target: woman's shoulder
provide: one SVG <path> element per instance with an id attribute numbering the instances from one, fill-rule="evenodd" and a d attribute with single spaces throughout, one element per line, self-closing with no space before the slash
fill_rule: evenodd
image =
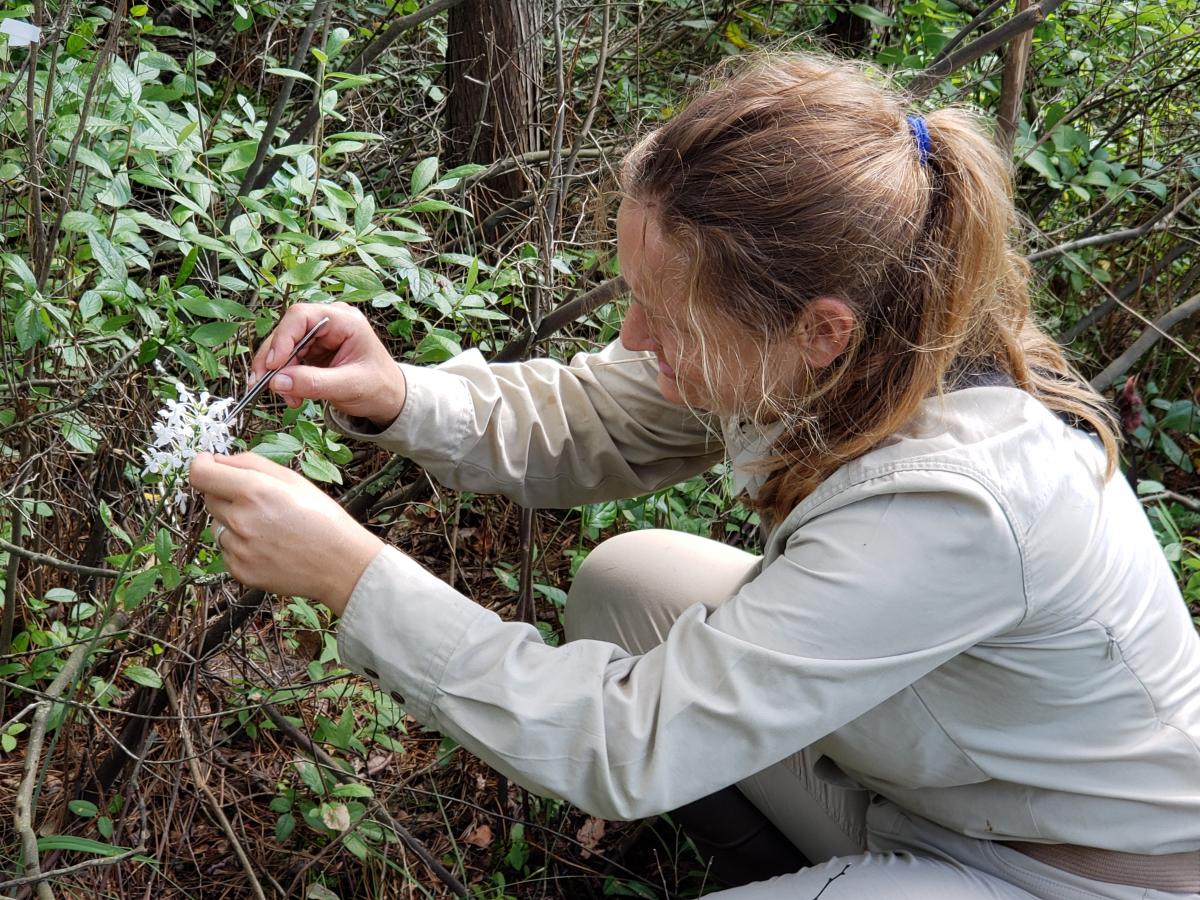
<path id="1" fill-rule="evenodd" d="M 1007 386 L 985 386 L 961 390 L 928 399 L 907 425 L 884 444 L 839 468 L 780 524 L 791 531 L 819 515 L 852 502 L 883 494 L 930 492 L 951 495 L 964 492 L 987 497 L 1002 509 L 1018 540 L 1029 532 L 1050 504 L 1067 500 L 1080 511 L 1099 503 L 1105 490 L 1105 457 L 1099 442 L 1091 435 L 1070 426 L 1028 393 Z"/>

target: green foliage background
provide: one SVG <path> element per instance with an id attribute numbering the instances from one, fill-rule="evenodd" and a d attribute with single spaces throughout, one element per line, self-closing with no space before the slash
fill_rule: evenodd
<path id="1" fill-rule="evenodd" d="M 188 666 L 198 639 L 236 598 L 197 509 L 172 518 L 138 475 L 152 417 L 176 379 L 222 396 L 242 392 L 252 349 L 294 301 L 358 303 L 387 336 L 398 359 L 435 364 L 473 346 L 490 355 L 531 330 L 539 315 L 616 275 L 611 233 L 613 170 L 641 129 L 671 115 L 713 61 L 758 49 L 824 46 L 877 63 L 903 83 L 934 60 L 979 10 L 966 1 L 729 3 L 717 8 L 692 0 L 549 8 L 539 129 L 554 134 L 556 45 L 565 48 L 562 131 L 579 164 L 567 180 L 541 157 L 447 165 L 440 115 L 447 91 L 445 16 L 424 20 L 362 74 L 352 74 L 354 56 L 395 17 L 417 12 L 417 4 L 363 3 L 335 9 L 319 0 L 186 0 L 171 4 L 10 3 L 0 16 L 40 21 L 46 37 L 36 49 L 0 47 L 0 540 L 26 554 L 0 550 L 6 620 L 0 630 L 0 772 L 21 772 L 35 706 L 74 652 L 119 613 L 129 619 L 118 640 L 93 654 L 48 710 L 48 742 L 37 780 L 37 821 L 48 823 L 40 853 L 60 865 L 140 846 L 139 856 L 62 879 L 59 888 L 104 897 L 151 889 L 181 896 L 248 890 L 221 832 L 207 824 L 184 858 L 178 845 L 206 802 L 174 760 L 183 750 L 171 735 L 150 743 L 144 765 L 95 794 L 85 786 L 119 728 L 132 700 L 177 682 L 206 766 L 258 774 L 240 783 L 239 833 L 266 884 L 316 897 L 436 894 L 442 889 L 404 855 L 375 801 L 405 812 L 442 861 L 482 896 L 581 896 L 576 891 L 622 895 L 696 894 L 705 880 L 679 838 L 660 837 L 656 865 L 631 855 L 619 829 L 581 853 L 581 814 L 554 802 L 525 799 L 404 717 L 402 702 L 346 675 L 323 614 L 299 597 L 277 603 L 198 668 Z M 1036 256 L 1040 315 L 1091 378 L 1104 370 L 1146 326 L 1197 293 L 1200 17 L 1191 1 L 1066 3 L 1035 31 L 1013 161 L 1028 250 Z M 484 599 L 506 609 L 521 575 L 514 511 L 495 500 L 430 492 L 418 474 L 341 443 L 311 403 L 297 410 L 259 406 L 245 445 L 341 492 L 358 492 L 375 528 L 416 546 Z M 1200 599 L 1196 317 L 1188 318 L 1116 380 L 1127 440 L 1125 461 L 1194 611 Z M 529 555 L 539 623 L 552 641 L 569 575 L 591 545 L 619 528 L 663 525 L 753 542 L 754 519 L 731 503 L 723 467 L 705 477 L 647 498 L 538 517 Z M 955 101 L 994 111 L 1002 89 L 1000 58 L 991 53 L 942 81 L 922 108 Z M 619 301 L 589 310 L 538 349 L 560 357 L 611 340 L 620 317 Z M 357 779 L 343 783 L 282 741 L 264 699 L 299 723 Z M 493 221 L 488 178 L 507 165 L 527 174 L 528 196 Z M 257 154 L 280 91 L 292 92 L 264 161 Z M 284 137 L 310 104 L 321 120 L 302 144 Z M 474 582 L 456 560 L 462 532 L 476 539 Z M 4 857 L 17 869 L 18 836 L 7 819 L 0 824 Z M 1134 236 L 1064 249 L 1068 241 L 1141 227 Z M 245 190 L 260 161 L 282 165 L 263 187 Z M 311 49 L 297 62 L 291 54 L 311 19 L 317 23 Z M 422 791 L 394 788 L 420 775 Z M 1012 12 L 993 4 L 992 24 Z"/>

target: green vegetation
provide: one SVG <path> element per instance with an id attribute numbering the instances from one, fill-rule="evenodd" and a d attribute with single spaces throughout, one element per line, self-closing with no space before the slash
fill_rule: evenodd
<path id="1" fill-rule="evenodd" d="M 1018 200 L 1039 288 L 1039 315 L 1122 411 L 1126 474 L 1138 487 L 1193 613 L 1200 613 L 1200 356 L 1200 106 L 1200 16 L 1191 0 L 1041 3 L 1051 14 L 1029 31 L 1028 65 L 1005 68 L 1005 54 L 958 55 L 1016 13 L 1013 2 L 980 9 L 965 0 L 703 4 L 689 0 L 526 8 L 537 29 L 520 62 L 507 56 L 495 84 L 514 71 L 535 88 L 520 134 L 490 135 L 507 121 L 481 97 L 465 142 L 456 138 L 447 103 L 481 84 L 450 64 L 458 45 L 446 15 L 502 16 L 506 7 L 480 0 L 333 5 L 329 0 L 189 0 L 163 5 L 42 0 L 11 4 L 0 16 L 40 24 L 40 45 L 0 45 L 0 727 L 2 882 L 25 875 L 35 848 L 43 872 L 98 862 L 40 883 L 40 895 L 394 897 L 446 895 L 450 889 L 413 848 L 423 848 L 475 897 L 695 896 L 706 883 L 684 841 L 668 826 L 603 825 L 560 802 L 530 797 L 405 715 L 402 701 L 353 678 L 340 666 L 328 616 L 309 601 L 243 592 L 225 576 L 201 508 L 170 512 L 164 486 L 140 475 L 156 409 L 182 384 L 223 397 L 242 394 L 253 348 L 294 301 L 360 304 L 403 360 L 434 364 L 469 348 L 512 358 L 529 349 L 563 358 L 613 338 L 621 315 L 611 231 L 614 168 L 643 125 L 672 115 L 709 63 L 759 48 L 824 46 L 880 65 L 923 91 L 918 108 L 959 101 L 1010 117 Z M 312 403 L 291 410 L 260 402 L 239 441 L 327 486 L 354 514 L 484 604 L 534 620 L 554 642 L 569 576 L 591 546 L 619 528 L 673 527 L 753 545 L 756 519 L 732 502 L 725 467 L 652 497 L 531 516 L 522 541 L 521 511 L 501 500 L 436 490 L 414 466 L 341 442 Z M 943 58 L 959 64 L 945 78 L 916 79 Z"/>

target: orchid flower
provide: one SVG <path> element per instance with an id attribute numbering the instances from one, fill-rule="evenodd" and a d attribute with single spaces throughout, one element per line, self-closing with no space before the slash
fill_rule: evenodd
<path id="1" fill-rule="evenodd" d="M 186 478 L 177 477 L 185 474 L 192 459 L 199 453 L 226 453 L 231 449 L 234 437 L 230 430 L 236 423 L 226 418 L 235 401 L 231 399 L 214 399 L 203 389 L 196 397 L 182 383 L 176 382 L 177 400 L 167 400 L 152 428 L 156 440 L 144 453 L 143 477 L 148 475 L 159 476 L 164 483 L 173 481 L 176 487 L 171 501 L 181 512 L 187 505 Z"/>

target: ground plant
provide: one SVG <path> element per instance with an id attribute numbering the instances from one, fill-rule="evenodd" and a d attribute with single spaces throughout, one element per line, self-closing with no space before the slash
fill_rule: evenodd
<path id="1" fill-rule="evenodd" d="M 180 474 L 193 449 L 249 450 L 303 472 L 361 521 L 482 604 L 537 625 L 548 642 L 560 642 L 569 579 L 596 543 L 624 529 L 671 527 L 756 549 L 759 519 L 735 498 L 728 464 L 654 495 L 564 510 L 524 510 L 504 499 L 444 490 L 411 463 L 345 440 L 311 401 L 291 410 L 266 395 L 231 422 L 223 414 L 246 390 L 252 352 L 293 302 L 348 303 L 365 312 L 400 361 L 434 365 L 471 349 L 497 361 L 539 354 L 564 359 L 614 340 L 625 304 L 613 243 L 617 166 L 639 133 L 673 115 L 715 62 L 751 53 L 813 48 L 873 64 L 910 90 L 915 110 L 961 102 L 984 112 L 1011 160 L 1040 319 L 1119 412 L 1124 441 L 1121 474 L 1135 485 L 1196 621 L 1200 622 L 1200 19 L 1193 0 L 900 0 L 775 2 L 492 0 L 180 0 L 170 3 L 11 0 L 0 12 L 0 492 L 0 895 L 26 897 L 696 897 L 713 887 L 693 849 L 671 821 L 607 823 L 556 799 L 534 797 L 407 715 L 403 700 L 351 675 L 338 658 L 335 624 L 318 603 L 244 589 L 227 576 L 206 515 Z"/>

